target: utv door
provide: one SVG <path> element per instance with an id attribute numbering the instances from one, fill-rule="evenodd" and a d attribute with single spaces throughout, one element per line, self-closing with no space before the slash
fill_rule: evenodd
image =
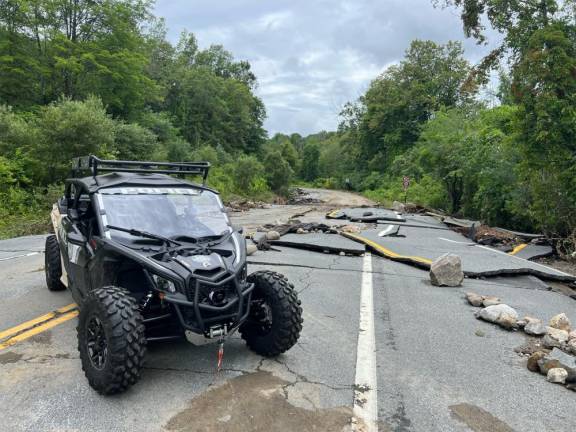
<path id="1" fill-rule="evenodd" d="M 88 264 L 93 254 L 89 245 L 88 246 L 87 232 L 84 228 L 87 218 L 90 217 L 90 206 L 89 195 L 79 193 L 72 198 L 66 216 L 62 218 L 61 239 L 63 243 L 61 248 L 68 277 L 68 282 L 69 288 L 76 302 L 81 302 L 84 297 L 89 290 L 89 278 L 87 272 Z"/>

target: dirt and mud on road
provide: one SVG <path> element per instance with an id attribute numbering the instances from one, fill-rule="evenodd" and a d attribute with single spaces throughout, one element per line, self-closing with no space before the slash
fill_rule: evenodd
<path id="1" fill-rule="evenodd" d="M 576 324 L 576 301 L 570 297 L 570 274 L 474 242 L 425 215 L 402 215 L 377 209 L 368 199 L 346 192 L 307 189 L 315 204 L 271 205 L 230 213 L 233 224 L 243 226 L 245 235 L 266 235 L 264 226 L 281 226 L 298 221 L 312 228 L 284 235 L 268 250 L 255 250 L 248 258 L 249 272 L 265 269 L 283 272 L 298 290 L 304 313 L 304 324 L 300 340 L 291 350 L 273 360 L 251 353 L 237 334 L 226 343 L 223 370 L 216 373 L 217 345 L 195 347 L 185 342 L 150 344 L 141 382 L 122 395 L 102 398 L 87 385 L 78 360 L 75 310 L 69 292 L 47 292 L 43 270 L 43 235 L 0 241 L 1 312 L 0 319 L 0 431 L 306 431 L 569 431 L 576 427 L 573 411 L 576 393 L 528 370 L 526 356 L 513 350 L 533 339 L 520 330 L 507 330 L 474 317 L 478 309 L 468 304 L 465 293 L 471 291 L 488 298 L 497 297 L 523 315 L 539 318 L 545 322 L 563 311 L 571 322 Z M 427 264 L 444 252 L 459 253 L 468 276 L 460 287 L 451 288 L 431 286 Z M 347 235 L 313 231 L 314 224 L 325 224 Z M 359 207 L 340 218 L 337 209 Z M 564 293 L 552 288 L 558 284 L 569 288 Z M 20 338 L 14 343 L 5 343 L 16 335 Z M 311 249 L 305 244 L 324 245 Z"/>

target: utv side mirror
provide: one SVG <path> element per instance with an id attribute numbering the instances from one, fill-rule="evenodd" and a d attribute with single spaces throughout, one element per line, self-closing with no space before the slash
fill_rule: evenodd
<path id="1" fill-rule="evenodd" d="M 82 234 L 75 232 L 68 233 L 67 238 L 67 239 L 71 244 L 79 246 L 84 246 L 87 240 Z"/>

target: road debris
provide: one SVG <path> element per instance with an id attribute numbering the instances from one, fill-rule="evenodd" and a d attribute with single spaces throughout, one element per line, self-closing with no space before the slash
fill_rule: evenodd
<path id="1" fill-rule="evenodd" d="M 394 201 L 392 205 L 392 209 L 397 212 L 401 213 L 405 213 L 406 209 L 405 203 L 404 205 L 403 203 L 396 201 Z"/>
<path id="2" fill-rule="evenodd" d="M 568 376 L 568 372 L 565 369 L 561 368 L 553 368 L 548 371 L 547 376 L 547 381 L 551 382 L 552 383 L 564 384 Z"/>
<path id="3" fill-rule="evenodd" d="M 284 246 L 320 252 L 337 253 L 343 253 L 346 255 L 353 255 L 358 256 L 365 253 L 365 247 L 358 243 L 336 234 L 312 233 L 306 234 L 287 234 L 276 240 L 270 241 L 270 244 L 277 246 Z"/>
<path id="4" fill-rule="evenodd" d="M 369 222 L 388 221 L 405 222 L 406 219 L 396 212 L 388 209 L 368 207 L 366 208 L 358 207 L 356 208 L 349 208 L 334 210 L 326 214 L 326 219 L 346 219 L 355 222 Z"/>
<path id="5" fill-rule="evenodd" d="M 464 274 L 462 270 L 462 263 L 459 256 L 452 254 L 444 254 L 436 259 L 431 265 L 430 272 L 430 278 L 433 285 L 438 286 L 456 287 L 461 285 L 464 278 Z"/>
<path id="6" fill-rule="evenodd" d="M 505 304 L 499 304 L 497 305 L 489 306 L 482 309 L 476 314 L 477 318 L 500 325 L 502 327 L 508 329 L 513 329 L 518 327 L 517 323 L 518 315 L 517 311 L 511 307 Z"/>
<path id="7" fill-rule="evenodd" d="M 266 239 L 270 241 L 276 240 L 280 239 L 281 236 L 280 235 L 277 231 L 271 230 L 266 232 Z"/>
<path id="8" fill-rule="evenodd" d="M 484 298 L 485 297 L 472 292 L 468 292 L 467 294 L 466 292 L 466 298 L 469 303 L 473 306 L 478 307 L 482 306 Z"/>
<path id="9" fill-rule="evenodd" d="M 293 205 L 312 204 L 318 204 L 323 202 L 319 199 L 311 197 L 304 189 L 300 188 L 294 188 L 290 190 L 289 199 L 288 197 L 287 204 Z"/>
<path id="10" fill-rule="evenodd" d="M 269 207 L 269 204 L 264 202 L 247 200 L 233 200 L 226 203 L 226 210 L 229 212 L 241 212 L 246 211 L 252 209 L 264 209 Z"/>
<path id="11" fill-rule="evenodd" d="M 474 244 L 460 234 L 450 230 L 439 233 L 437 229 L 439 222 L 432 220 L 428 217 L 417 216 L 409 216 L 409 224 L 401 224 L 402 236 L 379 236 L 382 230 L 378 229 L 370 229 L 364 230 L 359 234 L 344 234 L 350 238 L 365 244 L 377 253 L 391 259 L 415 265 L 429 270 L 431 263 L 443 254 L 449 253 L 459 255 L 462 261 L 462 268 L 465 275 L 471 278 L 522 275 L 532 275 L 546 279 L 570 282 L 576 281 L 576 276 L 530 261 L 506 254 L 485 246 Z M 410 226 L 413 221 L 418 223 L 418 228 Z"/>
<path id="12" fill-rule="evenodd" d="M 548 245 L 540 245 L 529 243 L 531 244 L 521 244 L 522 248 L 518 250 L 518 246 L 511 251 L 510 252 L 512 255 L 529 260 L 547 257 L 553 255 L 554 253 L 552 246 Z"/>
<path id="13" fill-rule="evenodd" d="M 541 320 L 536 318 L 528 317 L 523 318 L 528 323 L 524 327 L 524 332 L 529 335 L 538 336 L 542 336 L 546 334 L 546 328 Z"/>
<path id="14" fill-rule="evenodd" d="M 549 327 L 550 327 L 568 332 L 572 331 L 571 330 L 571 323 L 565 313 L 561 313 L 551 318 L 549 322 Z"/>
<path id="15" fill-rule="evenodd" d="M 543 344 L 548 347 L 551 348 L 555 347 L 560 348 L 562 347 L 564 343 L 568 341 L 568 332 L 551 327 L 547 326 L 546 329 L 546 333 L 543 339 Z"/>

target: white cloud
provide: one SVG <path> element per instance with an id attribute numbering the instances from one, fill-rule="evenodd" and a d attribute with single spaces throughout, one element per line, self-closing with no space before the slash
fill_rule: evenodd
<path id="1" fill-rule="evenodd" d="M 278 132 L 307 134 L 323 129 L 334 129 L 338 123 L 338 113 L 345 102 L 356 99 L 385 68 L 401 59 L 405 50 L 413 39 L 429 39 L 442 43 L 455 39 L 463 40 L 462 27 L 458 13 L 453 10 L 433 9 L 430 0 L 278 0 L 271 1 L 250 0 L 160 0 L 156 7 L 157 15 L 166 17 L 171 39 L 175 40 L 182 29 L 195 32 L 202 47 L 215 43 L 222 44 L 239 59 L 245 59 L 250 62 L 259 82 L 257 93 L 267 106 L 268 118 L 265 125 L 271 134 Z M 464 41 L 468 59 L 476 63 L 490 48 L 478 46 L 472 41 Z"/>

